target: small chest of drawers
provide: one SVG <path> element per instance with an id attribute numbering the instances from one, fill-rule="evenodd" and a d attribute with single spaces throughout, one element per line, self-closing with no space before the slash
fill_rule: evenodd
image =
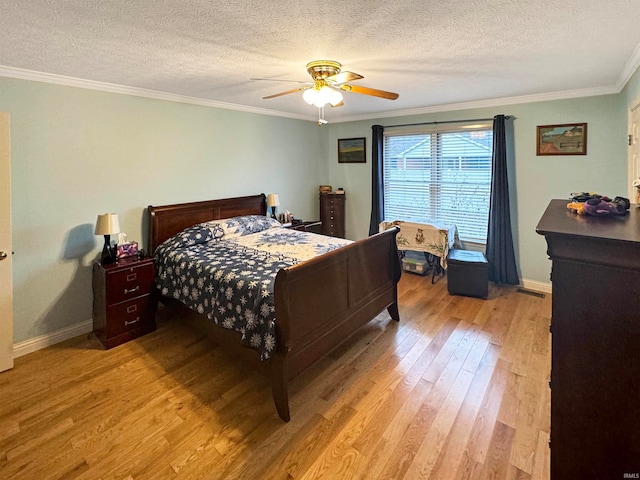
<path id="1" fill-rule="evenodd" d="M 320 221 L 322 222 L 321 231 L 322 234 L 336 237 L 345 238 L 345 194 L 327 193 L 320 193 Z"/>
<path id="2" fill-rule="evenodd" d="M 103 264 L 96 262 L 93 266 L 93 328 L 96 335 L 106 348 L 111 348 L 155 330 L 155 322 L 156 300 L 153 287 L 154 283 L 154 266 L 152 258 L 140 259 L 136 257 L 122 259 L 113 264 Z"/>

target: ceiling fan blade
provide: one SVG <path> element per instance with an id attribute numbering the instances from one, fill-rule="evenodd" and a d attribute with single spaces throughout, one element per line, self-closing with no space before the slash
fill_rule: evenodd
<path id="1" fill-rule="evenodd" d="M 342 101 L 341 100 L 338 104 L 334 105 L 330 104 L 332 108 L 344 106 L 344 102 Z"/>
<path id="2" fill-rule="evenodd" d="M 263 99 L 269 99 L 289 94 L 294 93 L 308 89 L 305 87 L 300 87 L 302 88 L 298 88 L 275 94 L 268 96 L 263 97 Z"/>
<path id="3" fill-rule="evenodd" d="M 256 81 L 268 81 L 283 82 L 287 82 L 303 84 L 313 84 L 313 82 L 306 81 L 292 80 L 286 79 L 266 78 L 255 78 L 253 77 L 249 80 Z"/>
<path id="4" fill-rule="evenodd" d="M 364 77 L 358 74 L 353 72 L 345 71 L 346 72 L 341 72 L 331 76 L 327 77 L 325 80 L 329 82 L 337 84 L 341 84 L 352 81 L 357 80 L 364 78 Z"/>
<path id="5" fill-rule="evenodd" d="M 341 85 L 339 88 L 346 91 L 356 93 L 374 96 L 391 100 L 396 100 L 399 96 L 399 94 L 391 92 L 374 89 L 366 87 L 347 85 Z"/>

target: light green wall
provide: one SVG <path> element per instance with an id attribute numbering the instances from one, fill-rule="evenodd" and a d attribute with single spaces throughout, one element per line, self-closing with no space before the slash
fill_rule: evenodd
<path id="1" fill-rule="evenodd" d="M 640 69 L 638 69 L 627 83 L 627 84 L 623 90 L 622 93 L 624 104 L 627 109 L 635 106 L 640 100 Z"/>
<path id="2" fill-rule="evenodd" d="M 317 186 L 324 170 L 323 160 L 324 144 L 315 123 L 204 107 L 21 80 L 0 78 L 0 110 L 10 113 L 12 160 L 12 227 L 14 254 L 14 342 L 20 342 L 91 319 L 91 265 L 101 249 L 103 237 L 94 237 L 93 230 L 97 214 L 107 212 L 119 213 L 121 228 L 131 240 L 146 241 L 143 211 L 150 204 L 165 204 L 261 193 L 279 192 L 282 207 L 304 218 L 318 218 Z"/>
<path id="3" fill-rule="evenodd" d="M 84 322 L 91 318 L 91 264 L 100 251 L 102 239 L 92 235 L 97 213 L 118 212 L 122 228 L 132 240 L 146 242 L 143 210 L 150 204 L 163 204 L 251 194 L 278 192 L 284 208 L 305 219 L 318 218 L 317 186 L 322 183 L 345 188 L 347 196 L 347 238 L 358 239 L 367 235 L 370 214 L 371 124 L 383 125 L 487 117 L 502 113 L 514 116 L 515 162 L 511 167 L 515 243 L 522 279 L 548 283 L 550 265 L 543 238 L 535 234 L 535 227 L 550 198 L 565 198 L 574 190 L 589 190 L 614 195 L 625 195 L 627 188 L 626 131 L 628 98 L 640 95 L 640 81 L 637 73 L 622 94 L 364 121 L 319 126 L 311 122 L 204 107 L 0 77 L 0 110 L 11 114 L 14 275 L 14 342 L 20 342 Z M 588 122 L 588 156 L 535 156 L 535 125 Z M 367 137 L 367 164 L 337 164 L 337 138 Z"/>
<path id="4" fill-rule="evenodd" d="M 509 175 L 516 178 L 510 187 L 515 249 L 522 280 L 549 283 L 550 263 L 547 258 L 545 239 L 535 233 L 535 228 L 550 199 L 568 197 L 572 191 L 594 191 L 613 196 L 627 196 L 626 123 L 625 107 L 621 94 L 522 104 L 491 108 L 473 109 L 407 117 L 386 118 L 342 124 L 329 125 L 330 171 L 327 181 L 334 186 L 344 186 L 347 197 L 347 237 L 355 239 L 368 235 L 371 180 L 371 125 L 380 124 L 385 126 L 411 123 L 465 119 L 490 118 L 500 113 L 515 117 L 512 124 L 515 149 Z M 588 150 L 586 156 L 536 156 L 535 138 L 537 125 L 541 125 L 582 122 L 588 123 Z M 367 164 L 337 164 L 337 138 L 367 137 Z"/>

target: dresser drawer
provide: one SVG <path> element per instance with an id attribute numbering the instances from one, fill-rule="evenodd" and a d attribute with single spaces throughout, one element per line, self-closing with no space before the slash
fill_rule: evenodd
<path id="1" fill-rule="evenodd" d="M 153 287 L 154 279 L 154 269 L 152 263 L 147 263 L 120 270 L 111 272 L 107 275 L 106 286 L 107 303 L 111 305 L 115 304 L 150 293 Z"/>
<path id="2" fill-rule="evenodd" d="M 152 295 L 146 295 L 132 300 L 107 307 L 106 337 L 116 336 L 126 332 L 138 329 L 142 329 L 148 331 L 155 329 L 155 304 Z"/>

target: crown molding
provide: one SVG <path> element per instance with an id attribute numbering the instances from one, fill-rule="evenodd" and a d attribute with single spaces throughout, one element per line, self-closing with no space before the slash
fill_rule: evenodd
<path id="1" fill-rule="evenodd" d="M 448 111 L 466 110 L 471 109 L 493 107 L 526 103 L 531 103 L 594 96 L 614 94 L 620 93 L 621 89 L 616 86 L 611 86 L 607 87 L 602 87 L 545 93 L 492 99 L 478 101 L 439 105 L 371 114 L 352 116 L 333 121 L 332 123 L 337 123 L 375 119 L 436 113 Z"/>
<path id="2" fill-rule="evenodd" d="M 5 66 L 0 65 L 0 77 L 6 77 L 87 89 L 119 94 L 162 100 L 230 110 L 302 120 L 315 121 L 312 116 L 303 115 L 273 110 L 228 103 L 152 90 L 78 78 Z"/>
<path id="3" fill-rule="evenodd" d="M 634 51 L 623 69 L 616 84 L 616 85 L 620 92 L 621 92 L 634 74 L 640 66 L 640 42 L 636 47 Z"/>
<path id="4" fill-rule="evenodd" d="M 316 118 L 311 116 L 228 103 L 152 90 L 41 72 L 0 65 L 0 77 L 4 77 L 35 81 L 121 94 L 229 110 L 317 122 Z M 640 45 L 639 43 L 615 86 L 589 88 L 519 96 L 499 98 L 476 101 L 437 105 L 408 109 L 350 116 L 332 120 L 332 124 L 375 119 L 418 115 L 451 111 L 462 110 L 567 99 L 620 93 L 640 64 Z"/>

